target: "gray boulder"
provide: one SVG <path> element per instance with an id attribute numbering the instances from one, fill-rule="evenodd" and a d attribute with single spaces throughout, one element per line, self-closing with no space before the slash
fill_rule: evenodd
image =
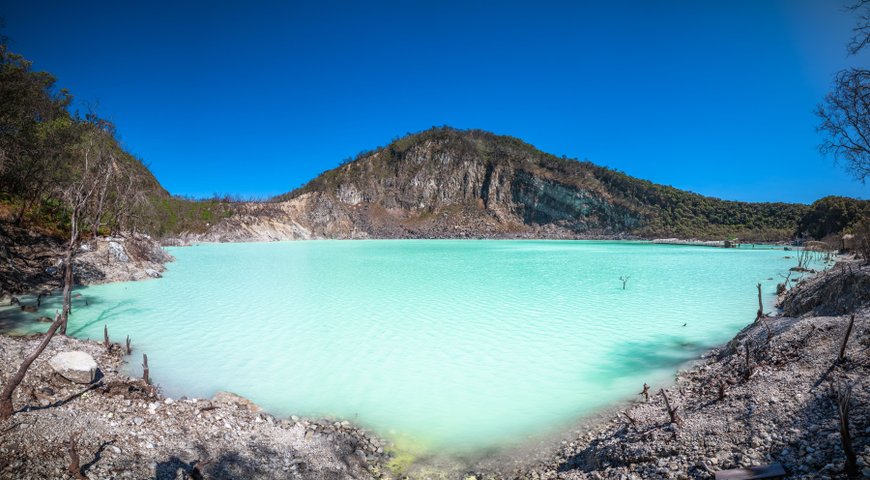
<path id="1" fill-rule="evenodd" d="M 63 377 L 73 382 L 83 384 L 88 384 L 97 379 L 98 371 L 97 363 L 91 355 L 82 351 L 65 351 L 57 354 L 49 360 L 49 364 L 54 371 Z"/>

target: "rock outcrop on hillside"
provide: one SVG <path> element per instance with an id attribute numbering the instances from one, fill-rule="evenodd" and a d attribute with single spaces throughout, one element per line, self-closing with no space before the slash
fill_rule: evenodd
<path id="1" fill-rule="evenodd" d="M 65 256 L 65 244 L 60 238 L 35 230 L 3 224 L 0 239 L 0 299 L 10 300 L 8 296 L 47 290 L 51 291 L 63 287 L 63 263 Z M 74 281 L 76 285 L 90 285 L 120 281 L 140 280 L 159 277 L 164 270 L 164 265 L 174 259 L 154 240 L 145 234 L 128 234 L 116 236 L 104 236 L 90 239 L 82 244 L 74 260 Z"/>
<path id="2" fill-rule="evenodd" d="M 807 206 L 790 204 L 727 202 L 644 181 L 590 163 L 553 157 L 519 140 L 480 131 L 438 128 L 403 138 L 324 173 L 296 191 L 278 197 L 276 202 L 239 205 L 235 214 L 216 224 L 206 234 L 190 236 L 186 240 L 224 241 L 329 238 L 590 238 L 678 236 L 722 239 L 729 235 L 752 235 L 759 239 L 774 240 L 790 236 Z"/>

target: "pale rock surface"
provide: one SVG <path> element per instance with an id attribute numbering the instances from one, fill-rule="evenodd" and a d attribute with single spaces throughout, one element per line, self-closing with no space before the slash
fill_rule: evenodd
<path id="1" fill-rule="evenodd" d="M 121 243 L 114 241 L 109 241 L 108 246 L 109 250 L 114 257 L 119 261 L 125 263 L 129 262 L 130 259 Z"/>
<path id="2" fill-rule="evenodd" d="M 69 380 L 76 383 L 86 384 L 91 383 L 95 380 L 98 367 L 96 362 L 90 354 L 82 351 L 66 351 L 56 354 L 49 362 L 50 366 L 56 373 Z"/>

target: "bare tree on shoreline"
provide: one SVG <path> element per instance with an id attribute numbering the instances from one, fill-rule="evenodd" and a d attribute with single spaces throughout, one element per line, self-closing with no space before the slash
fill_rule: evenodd
<path id="1" fill-rule="evenodd" d="M 22 381 L 27 371 L 31 365 L 45 349 L 56 332 L 62 324 L 62 316 L 58 314 L 37 348 L 27 357 L 23 360 L 16 373 L 7 380 L 0 394 L 0 421 L 10 418 L 14 412 L 12 400 L 12 396 L 15 390 Z"/>
<path id="2" fill-rule="evenodd" d="M 84 134 L 84 139 L 72 156 L 70 169 L 75 177 L 60 189 L 59 196 L 64 202 L 69 214 L 69 234 L 64 261 L 64 275 L 63 300 L 61 316 L 62 320 L 60 334 L 66 335 L 68 319 L 71 309 L 71 292 L 73 285 L 73 264 L 76 253 L 80 246 L 80 231 L 82 226 L 87 224 L 89 219 L 98 225 L 98 217 L 101 212 L 93 212 L 97 208 L 92 200 L 100 185 L 103 178 L 109 176 L 107 158 L 102 155 L 97 132 L 89 132 Z M 81 155 L 81 162 L 77 157 Z"/>
<path id="3" fill-rule="evenodd" d="M 65 180 L 58 189 L 58 196 L 63 202 L 69 214 L 69 232 L 64 261 L 63 301 L 61 335 L 66 334 L 69 315 L 71 311 L 71 295 L 74 282 L 73 266 L 76 254 L 81 246 L 83 230 L 89 229 L 92 237 L 96 238 L 107 217 L 117 222 L 114 226 L 118 229 L 120 222 L 128 223 L 130 209 L 139 203 L 140 192 L 131 172 L 124 172 L 118 160 L 114 125 L 90 113 L 80 125 L 82 129 L 81 142 L 77 144 L 69 158 L 70 163 L 67 170 L 72 176 Z"/>

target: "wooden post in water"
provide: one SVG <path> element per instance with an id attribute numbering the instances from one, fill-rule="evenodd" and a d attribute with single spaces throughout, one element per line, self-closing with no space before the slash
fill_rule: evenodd
<path id="1" fill-rule="evenodd" d="M 147 354 L 143 353 L 143 380 L 144 380 L 146 384 L 150 384 L 149 371 L 148 363 Z"/>

